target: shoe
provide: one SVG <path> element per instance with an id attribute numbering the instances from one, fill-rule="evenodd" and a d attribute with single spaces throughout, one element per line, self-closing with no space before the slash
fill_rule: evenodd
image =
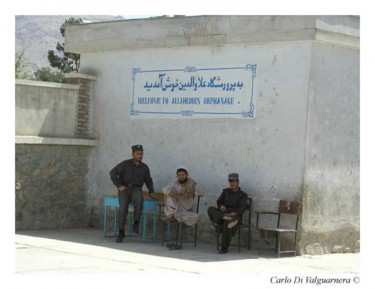
<path id="1" fill-rule="evenodd" d="M 219 252 L 219 254 L 226 254 L 228 251 L 228 249 L 226 248 L 221 248 Z"/>
<path id="2" fill-rule="evenodd" d="M 238 221 L 238 219 L 235 220 L 229 223 L 227 227 L 229 228 L 227 229 L 230 229 L 237 225 Z"/>
<path id="3" fill-rule="evenodd" d="M 132 229 L 134 233 L 139 234 L 139 224 L 135 223 L 134 225 L 133 223 L 133 228 Z"/>
<path id="4" fill-rule="evenodd" d="M 232 217 L 226 215 L 222 217 L 223 220 L 228 221 L 232 220 Z"/>
<path id="5" fill-rule="evenodd" d="M 125 239 L 125 234 L 120 232 L 117 237 L 116 240 L 117 243 L 119 243 L 123 242 L 124 237 Z"/>

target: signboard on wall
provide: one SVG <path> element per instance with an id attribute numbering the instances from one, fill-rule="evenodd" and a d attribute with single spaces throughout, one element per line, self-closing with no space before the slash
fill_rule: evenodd
<path id="1" fill-rule="evenodd" d="M 254 99 L 256 74 L 257 64 L 247 64 L 241 67 L 204 68 L 190 67 L 186 67 L 179 69 L 162 69 L 148 70 L 140 68 L 133 68 L 132 73 L 132 89 L 130 111 L 130 117 L 133 119 L 170 119 L 185 118 L 189 119 L 206 118 L 232 118 L 251 119 L 255 117 L 255 101 Z"/>

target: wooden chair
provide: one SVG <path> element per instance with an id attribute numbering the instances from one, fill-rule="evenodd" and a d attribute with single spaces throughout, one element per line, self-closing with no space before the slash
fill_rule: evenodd
<path id="1" fill-rule="evenodd" d="M 241 242 L 241 230 L 247 228 L 247 246 L 249 251 L 251 248 L 251 214 L 252 200 L 249 196 L 247 199 L 246 209 L 240 219 L 241 221 L 239 225 L 238 226 L 238 240 L 237 244 L 238 248 L 238 252 L 240 252 Z M 217 250 L 219 251 L 221 225 L 215 224 L 214 224 L 216 235 Z M 245 216 L 245 221 L 244 219 Z"/>
<path id="2" fill-rule="evenodd" d="M 294 253 L 294 256 L 296 256 L 296 252 L 297 234 L 300 215 L 302 207 L 302 203 L 300 201 L 296 201 L 280 200 L 279 205 L 278 212 L 266 211 L 256 211 L 255 213 L 257 214 L 256 227 L 260 234 L 259 245 L 259 256 L 261 250 L 262 244 L 264 239 L 270 237 L 276 237 L 276 247 L 275 249 L 279 259 L 280 254 L 287 253 Z M 294 244 L 292 250 L 281 250 L 281 237 L 286 234 L 294 234 Z M 277 223 L 273 226 L 259 226 L 260 216 L 263 215 L 277 215 Z M 285 227 L 285 218 L 294 219 L 294 224 L 292 226 Z"/>
<path id="3" fill-rule="evenodd" d="M 175 243 L 173 243 L 166 245 L 171 249 L 182 249 L 182 244 L 185 243 L 194 243 L 195 248 L 196 247 L 197 241 L 197 232 L 198 226 L 197 228 L 198 223 L 193 226 L 194 239 L 190 241 L 186 240 L 183 240 L 183 236 L 185 227 L 187 227 L 184 223 L 184 222 L 175 221 L 169 222 L 167 222 L 166 216 L 162 212 L 165 205 L 164 202 L 162 205 L 159 201 L 159 217 L 162 222 L 162 241 L 161 245 L 164 246 L 164 242 L 170 240 L 169 231 L 170 227 L 172 226 L 176 227 L 176 238 L 171 240 Z M 200 201 L 201 196 L 198 195 L 195 199 L 195 211 L 198 215 L 199 211 L 199 207 Z M 167 235 L 167 239 L 166 236 L 166 231 L 168 231 Z"/>

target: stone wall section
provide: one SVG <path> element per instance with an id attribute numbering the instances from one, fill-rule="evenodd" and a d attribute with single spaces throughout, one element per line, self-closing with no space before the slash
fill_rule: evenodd
<path id="1" fill-rule="evenodd" d="M 69 228 L 88 227 L 90 214 L 90 211 L 87 205 L 87 200 L 85 183 L 88 166 L 88 158 L 92 147 L 86 146 L 46 145 L 38 145 L 16 144 L 16 190 L 15 194 L 16 212 L 16 230 Z"/>

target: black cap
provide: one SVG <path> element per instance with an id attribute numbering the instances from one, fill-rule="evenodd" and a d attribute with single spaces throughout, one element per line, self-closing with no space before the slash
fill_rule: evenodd
<path id="1" fill-rule="evenodd" d="M 139 151 L 143 151 L 143 146 L 141 145 L 133 145 L 132 148 L 132 152 Z"/>
<path id="2" fill-rule="evenodd" d="M 239 178 L 239 174 L 235 173 L 232 173 L 228 175 L 228 181 L 233 180 L 238 180 Z"/>

